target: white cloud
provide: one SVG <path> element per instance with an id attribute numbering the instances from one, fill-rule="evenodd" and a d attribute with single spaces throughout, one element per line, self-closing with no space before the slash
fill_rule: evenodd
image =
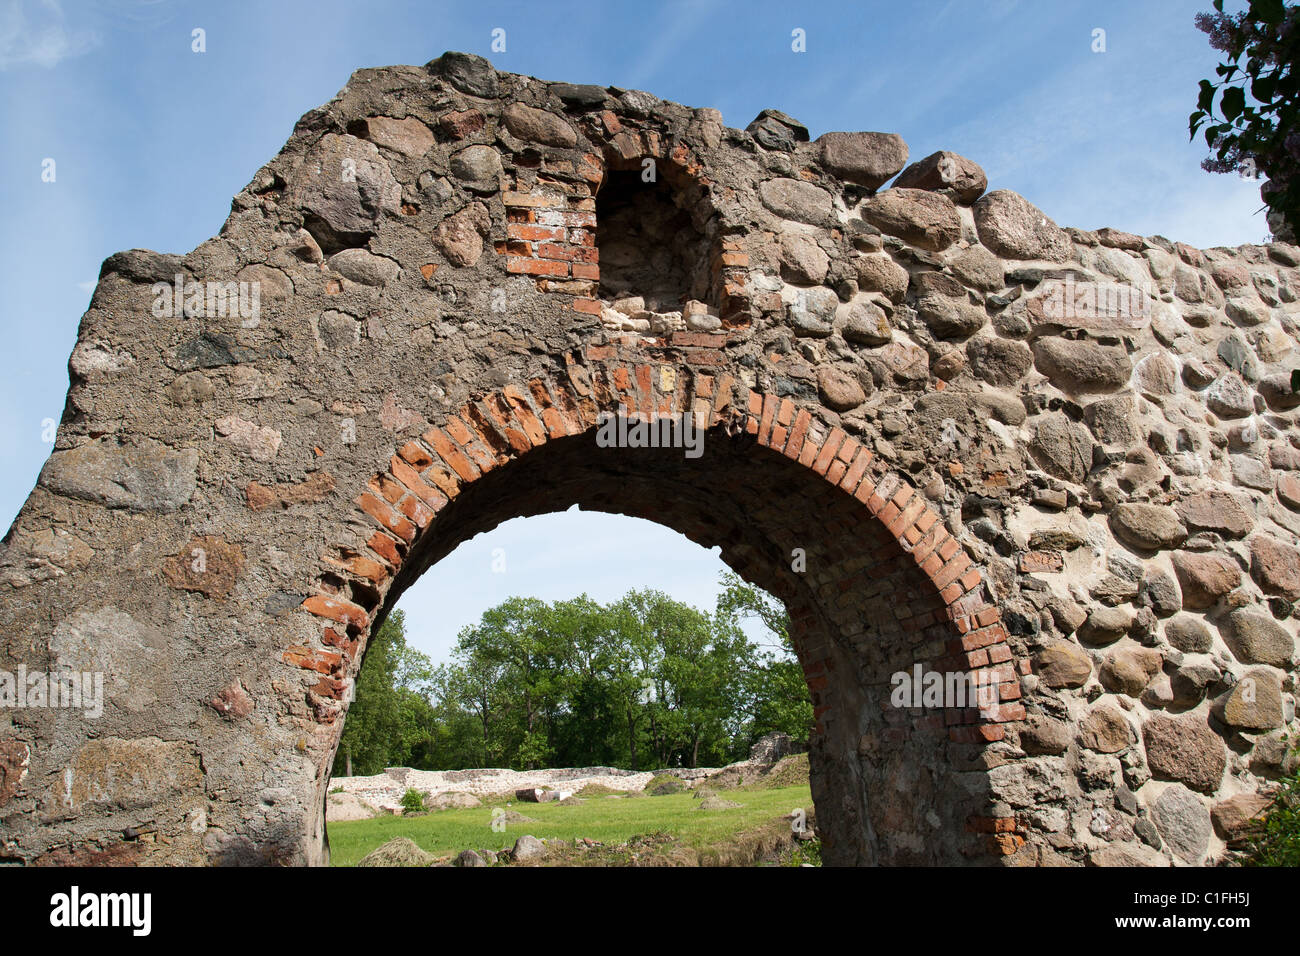
<path id="1" fill-rule="evenodd" d="M 0 8 L 0 71 L 28 65 L 51 68 L 66 59 L 83 55 L 98 45 L 100 36 L 93 30 L 69 25 L 57 0 L 42 0 L 37 4 L 26 4 L 21 0 L 10 0 Z"/>

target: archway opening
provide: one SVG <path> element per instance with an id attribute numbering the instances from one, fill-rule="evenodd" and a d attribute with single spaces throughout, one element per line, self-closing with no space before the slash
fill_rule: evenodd
<path id="1" fill-rule="evenodd" d="M 716 427 L 700 433 L 702 454 L 690 456 L 688 447 L 604 447 L 596 431 L 551 440 L 467 483 L 411 545 L 392 541 L 402 554 L 401 567 L 383 598 L 343 574 L 339 590 L 372 614 L 372 629 L 380 624 L 409 586 L 464 541 L 509 519 L 578 507 L 639 517 L 666 525 L 705 547 L 719 546 L 722 559 L 743 578 L 782 600 L 789 612 L 791 640 L 811 693 L 815 720 L 809 748 L 812 794 L 827 864 L 892 864 L 957 862 L 988 853 L 987 840 L 969 826 L 987 797 L 976 746 L 953 739 L 948 725 L 978 720 L 978 707 L 934 709 L 893 703 L 894 675 L 939 666 L 953 654 L 957 634 L 937 584 L 870 508 L 821 476 L 845 471 L 828 444 L 824 461 L 803 463 L 758 444 L 752 436 Z M 900 487 L 886 478 L 877 490 L 888 498 Z"/>

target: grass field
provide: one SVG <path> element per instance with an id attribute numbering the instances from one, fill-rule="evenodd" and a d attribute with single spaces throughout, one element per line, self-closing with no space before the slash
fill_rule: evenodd
<path id="1" fill-rule="evenodd" d="M 727 862 L 727 848 L 748 833 L 788 831 L 789 823 L 780 819 L 798 808 L 813 813 L 809 786 L 804 783 L 793 786 L 727 789 L 719 795 L 742 806 L 718 810 L 697 809 L 700 803 L 690 791 L 660 796 L 590 796 L 580 805 L 511 803 L 509 809 L 537 820 L 531 823 L 508 823 L 502 833 L 491 829 L 493 808 L 506 806 L 503 800 L 470 809 L 450 809 L 417 816 L 383 816 L 368 820 L 328 824 L 332 865 L 348 867 L 389 840 L 405 836 L 436 857 L 451 857 L 466 849 L 506 850 L 524 833 L 541 839 L 573 841 L 584 837 L 613 848 L 641 835 L 658 834 L 657 846 L 690 849 L 684 858 L 710 862 Z M 623 857 L 612 853 L 602 858 L 593 855 L 589 862 L 615 864 L 626 862 Z"/>

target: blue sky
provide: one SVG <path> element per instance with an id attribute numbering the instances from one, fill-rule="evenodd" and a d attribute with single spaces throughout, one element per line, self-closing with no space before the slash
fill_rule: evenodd
<path id="1" fill-rule="evenodd" d="M 0 282 L 0 519 L 7 528 L 31 488 L 51 446 L 42 439 L 42 420 L 60 418 L 67 386 L 67 359 L 102 259 L 129 247 L 183 253 L 220 231 L 232 196 L 279 150 L 300 115 L 332 98 L 355 68 L 425 63 L 449 49 L 486 54 L 498 68 L 550 79 L 643 89 L 684 104 L 719 108 L 727 125 L 744 128 L 762 108 L 779 108 L 808 125 L 814 138 L 829 129 L 900 132 L 915 158 L 949 148 L 983 165 L 991 187 L 1020 191 L 1060 224 L 1158 234 L 1203 247 L 1261 241 L 1266 232 L 1256 185 L 1199 170 L 1204 147 L 1187 141 L 1186 124 L 1200 78 L 1212 75 L 1217 56 L 1191 21 L 1211 0 L 974 0 L 813 3 L 745 2 L 420 3 L 377 0 L 233 0 L 207 4 L 166 0 L 0 1 Z M 714 555 L 649 522 L 573 512 L 508 523 L 465 545 L 424 577 L 402 600 L 416 645 L 441 659 L 460 628 L 510 594 L 613 600 L 633 585 L 656 587 L 703 607 L 712 607 L 721 564 Z M 191 52 L 193 29 L 206 32 L 206 53 Z M 506 52 L 491 52 L 492 32 L 505 29 Z M 42 162 L 55 159 L 56 182 L 41 182 Z M 791 51 L 794 29 L 806 34 L 806 53 Z M 491 571 L 497 548 L 505 554 L 505 573 Z M 1104 30 L 1105 52 L 1092 51 L 1097 29 Z"/>

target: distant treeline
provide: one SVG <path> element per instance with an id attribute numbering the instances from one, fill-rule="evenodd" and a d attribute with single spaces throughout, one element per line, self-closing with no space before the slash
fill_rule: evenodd
<path id="1" fill-rule="evenodd" d="M 713 614 L 682 604 L 655 590 L 633 591 L 615 603 L 604 606 L 584 596 L 554 603 L 515 597 L 484 613 L 479 624 L 461 630 L 451 663 L 439 665 L 406 644 L 404 612 L 395 609 L 372 638 L 348 716 L 333 774 L 375 774 L 392 765 L 437 770 L 485 767 L 531 768 L 605 765 L 635 770 L 679 766 L 715 766 L 746 757 L 752 743 L 766 732 L 781 731 L 806 740 L 812 722 L 812 708 L 803 674 L 791 650 L 785 609 L 778 601 L 727 573 Z M 740 626 L 746 618 L 760 621 L 767 635 L 761 645 L 750 641 Z"/>

